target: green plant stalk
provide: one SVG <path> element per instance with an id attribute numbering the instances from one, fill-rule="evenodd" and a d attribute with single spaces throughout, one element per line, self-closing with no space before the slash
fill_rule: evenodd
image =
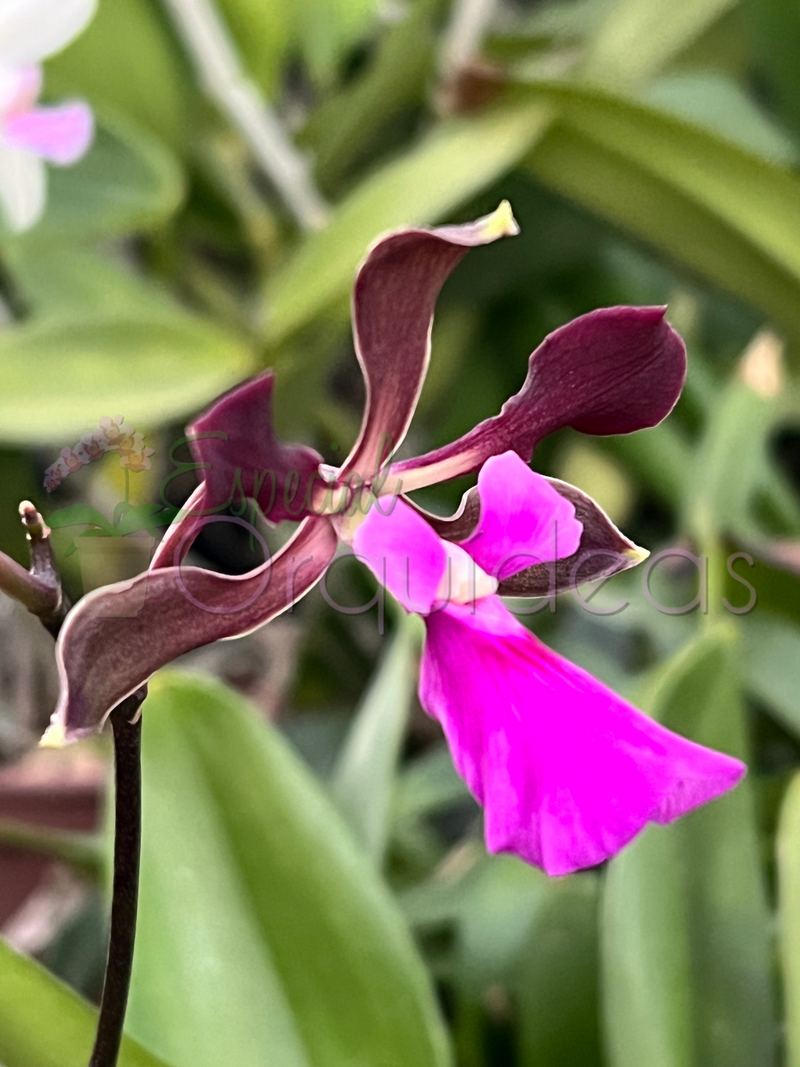
<path id="1" fill-rule="evenodd" d="M 99 881 L 102 874 L 102 853 L 100 845 L 92 834 L 58 830 L 14 819 L 0 819 L 0 845 L 22 851 L 37 853 L 67 864 L 92 881 Z"/>

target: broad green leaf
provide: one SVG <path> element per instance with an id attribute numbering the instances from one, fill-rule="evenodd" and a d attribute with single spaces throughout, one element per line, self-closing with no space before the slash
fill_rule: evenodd
<path id="1" fill-rule="evenodd" d="M 180 1067 L 342 1067 L 437 1067 L 448 1063 L 444 1034 L 430 986 L 401 919 L 365 855 L 355 845 L 329 800 L 284 741 L 240 698 L 216 683 L 170 673 L 154 681 L 144 714 L 144 797 L 142 893 L 137 953 L 129 1018 L 131 1030 Z"/>
<path id="2" fill-rule="evenodd" d="M 164 222 L 180 205 L 184 192 L 182 171 L 174 155 L 154 137 L 117 118 L 100 123 L 93 145 L 83 159 L 71 167 L 50 169 L 47 209 L 41 222 L 29 232 L 14 241 L 23 245 L 59 241 L 86 243 L 99 238 L 112 237 L 154 227 Z"/>
<path id="3" fill-rule="evenodd" d="M 655 108 L 606 91 L 562 82 L 527 83 L 524 91 L 534 98 L 558 107 L 559 120 L 536 147 L 529 166 L 540 181 L 643 238 L 674 259 L 753 304 L 794 334 L 800 336 L 800 178 L 787 168 L 773 164 L 708 131 Z"/>
<path id="4" fill-rule="evenodd" d="M 796 132 L 800 131 L 800 65 L 797 60 L 800 43 L 800 10 L 794 0 L 744 0 L 742 5 L 746 31 L 750 36 L 751 55 L 755 58 L 760 85 L 765 86 L 767 98 Z"/>
<path id="5" fill-rule="evenodd" d="M 662 69 L 691 44 L 723 14 L 734 6 L 739 0 L 618 0 L 610 5 L 608 15 L 601 25 L 589 47 L 581 69 L 583 77 L 617 86 L 626 86 L 640 81 Z"/>
<path id="6" fill-rule="evenodd" d="M 93 253 L 39 245 L 29 248 L 15 247 L 10 262 L 33 313 L 30 318 L 0 330 L 0 440 L 19 442 L 50 442 L 71 446 L 78 435 L 96 426 L 100 417 L 121 412 L 135 425 L 152 427 L 165 420 L 184 417 L 247 374 L 253 367 L 253 356 L 242 340 L 211 322 L 189 313 L 169 297 L 108 259 Z"/>
<path id="7" fill-rule="evenodd" d="M 65 49 L 46 63 L 46 91 L 54 98 L 80 96 L 97 109 L 113 108 L 174 144 L 183 142 L 195 128 L 189 123 L 191 78 L 160 5 L 146 0 L 100 0 L 97 13 L 85 31 Z"/>
<path id="8" fill-rule="evenodd" d="M 545 888 L 531 928 L 521 944 L 513 987 L 517 1010 L 519 1067 L 599 1067 L 603 1063 L 599 1027 L 598 879 L 590 875 L 578 875 L 566 879 L 550 880 Z"/>
<path id="9" fill-rule="evenodd" d="M 790 139 L 735 81 L 717 74 L 695 73 L 680 73 L 659 79 L 648 87 L 644 96 L 649 103 L 711 130 L 774 163 L 792 166 L 798 162 L 798 151 Z"/>
<path id="10" fill-rule="evenodd" d="M 795 775 L 784 798 L 776 840 L 779 896 L 779 924 L 785 1022 L 786 1067 L 798 1067 L 800 1063 L 800 775 Z"/>
<path id="11" fill-rule="evenodd" d="M 769 927 L 750 783 L 746 779 L 732 793 L 667 827 L 650 827 L 610 864 L 604 894 L 602 928 L 604 1019 L 610 1067 L 769 1067 L 774 1061 L 775 1041 Z M 745 754 L 744 722 L 735 671 L 737 653 L 728 629 L 718 628 L 679 654 L 661 671 L 643 705 L 664 723 L 696 741 L 741 756 Z"/>
<path id="12" fill-rule="evenodd" d="M 0 939 L 0 1060 L 5 1067 L 85 1067 L 93 1044 L 96 1022 L 96 1010 L 37 963 L 15 952 Z M 165 1067 L 165 1062 L 158 1059 L 132 1039 L 125 1037 L 117 1067 Z"/>
<path id="13" fill-rule="evenodd" d="M 744 540 L 763 537 L 764 533 L 753 506 L 768 493 L 774 498 L 790 533 L 800 533 L 800 511 L 781 475 L 771 460 L 769 451 L 770 437 L 784 411 L 780 395 L 762 395 L 737 375 L 718 394 L 686 480 L 684 495 L 684 527 L 700 535 L 702 525 L 711 523 L 713 534 L 737 535 Z"/>
<path id="14" fill-rule="evenodd" d="M 332 774 L 330 785 L 333 798 L 356 836 L 372 859 L 380 865 L 385 850 L 389 828 L 389 817 L 397 765 L 416 682 L 418 644 L 415 622 L 412 616 L 398 615 L 398 629 L 355 716 Z"/>
<path id="15" fill-rule="evenodd" d="M 743 676 L 748 689 L 765 704 L 780 722 L 796 737 L 800 737 L 800 625 L 758 609 L 746 622 L 742 651 Z"/>
<path id="16" fill-rule="evenodd" d="M 416 147 L 367 178 L 339 206 L 325 229 L 307 239 L 272 279 L 266 292 L 267 338 L 276 345 L 330 305 L 347 297 L 357 268 L 371 243 L 384 232 L 401 226 L 431 223 L 460 205 L 502 175 L 525 155 L 547 123 L 547 108 L 525 101 L 504 106 L 470 119 L 454 120 L 437 128 Z"/>

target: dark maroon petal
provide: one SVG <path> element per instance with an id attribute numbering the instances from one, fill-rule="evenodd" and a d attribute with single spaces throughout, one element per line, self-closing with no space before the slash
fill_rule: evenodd
<path id="1" fill-rule="evenodd" d="M 435 302 L 444 282 L 469 249 L 518 232 L 509 204 L 504 201 L 493 214 L 468 224 L 426 229 L 407 229 L 387 235 L 374 244 L 357 275 L 353 298 L 353 326 L 356 349 L 366 382 L 367 400 L 360 436 L 341 471 L 355 471 L 368 480 L 404 439 L 426 374 L 430 349 L 430 330 Z"/>
<path id="2" fill-rule="evenodd" d="M 323 458 L 312 449 L 302 445 L 285 445 L 278 440 L 273 427 L 272 412 L 273 373 L 269 371 L 242 384 L 220 398 L 187 429 L 190 439 L 190 447 L 207 487 L 206 502 L 209 509 L 218 511 L 232 504 L 244 508 L 246 498 L 256 499 L 265 517 L 274 524 L 285 520 L 297 520 L 312 514 L 307 498 L 310 485 Z"/>
<path id="3" fill-rule="evenodd" d="M 568 591 L 583 583 L 607 577 L 636 565 L 648 555 L 622 534 L 595 501 L 574 486 L 556 479 L 548 478 L 548 482 L 575 507 L 575 518 L 583 525 L 579 549 L 569 557 L 534 564 L 503 580 L 497 591 L 499 595 L 513 597 L 542 597 Z M 480 500 L 477 487 L 466 492 L 457 513 L 448 518 L 434 516 L 413 505 L 444 540 L 464 542 L 476 529 L 480 513 Z"/>
<path id="4" fill-rule="evenodd" d="M 685 348 L 679 335 L 664 321 L 665 307 L 615 307 L 596 310 L 576 319 L 550 334 L 530 357 L 528 374 L 521 391 L 507 401 L 499 414 L 479 424 L 459 440 L 424 456 L 394 464 L 391 473 L 401 478 L 404 492 L 475 471 L 491 456 L 512 449 L 528 462 L 537 443 L 546 435 L 565 426 L 593 435 L 625 434 L 658 424 L 672 409 L 681 392 L 686 372 Z"/>
<path id="5" fill-rule="evenodd" d="M 151 560 L 150 569 L 154 570 L 170 566 L 178 566 L 183 560 L 206 521 L 205 517 L 215 511 L 209 507 L 208 489 L 204 481 L 197 486 L 167 530 L 157 547 Z"/>
<path id="6" fill-rule="evenodd" d="M 228 576 L 192 567 L 168 567 L 143 574 L 132 580 L 101 588 L 85 597 L 69 615 L 58 640 L 57 653 L 62 689 L 49 734 L 51 740 L 74 740 L 99 730 L 111 708 L 144 683 L 154 672 L 190 650 L 223 638 L 240 636 L 268 622 L 302 596 L 319 580 L 337 549 L 337 537 L 328 519 L 307 518 L 293 537 L 271 561 L 242 576 Z"/>

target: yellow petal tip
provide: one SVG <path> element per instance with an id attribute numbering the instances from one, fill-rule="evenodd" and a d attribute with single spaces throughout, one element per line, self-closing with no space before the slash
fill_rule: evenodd
<path id="1" fill-rule="evenodd" d="M 50 725 L 41 739 L 39 743 L 39 747 L 46 748 L 63 748 L 66 744 L 66 731 L 64 726 L 61 722 L 57 722 Z"/>
<path id="2" fill-rule="evenodd" d="M 515 236 L 520 232 L 520 228 L 514 217 L 510 202 L 504 199 L 494 212 L 486 217 L 483 223 L 482 230 L 483 236 L 488 240 L 495 240 L 504 236 Z"/>
<path id="3" fill-rule="evenodd" d="M 623 551 L 622 555 L 631 562 L 632 565 L 636 565 L 645 561 L 651 554 L 649 550 L 636 546 L 632 546 L 632 547 Z"/>

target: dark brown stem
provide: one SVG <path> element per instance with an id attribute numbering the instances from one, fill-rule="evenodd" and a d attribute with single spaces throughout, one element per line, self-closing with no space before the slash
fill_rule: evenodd
<path id="1" fill-rule="evenodd" d="M 147 691 L 143 689 L 127 698 L 115 708 L 110 717 L 113 732 L 115 759 L 115 828 L 113 892 L 108 955 L 95 1043 L 88 1067 L 115 1067 L 122 1039 L 133 960 L 137 913 L 141 830 L 141 730 L 140 707 Z"/>

